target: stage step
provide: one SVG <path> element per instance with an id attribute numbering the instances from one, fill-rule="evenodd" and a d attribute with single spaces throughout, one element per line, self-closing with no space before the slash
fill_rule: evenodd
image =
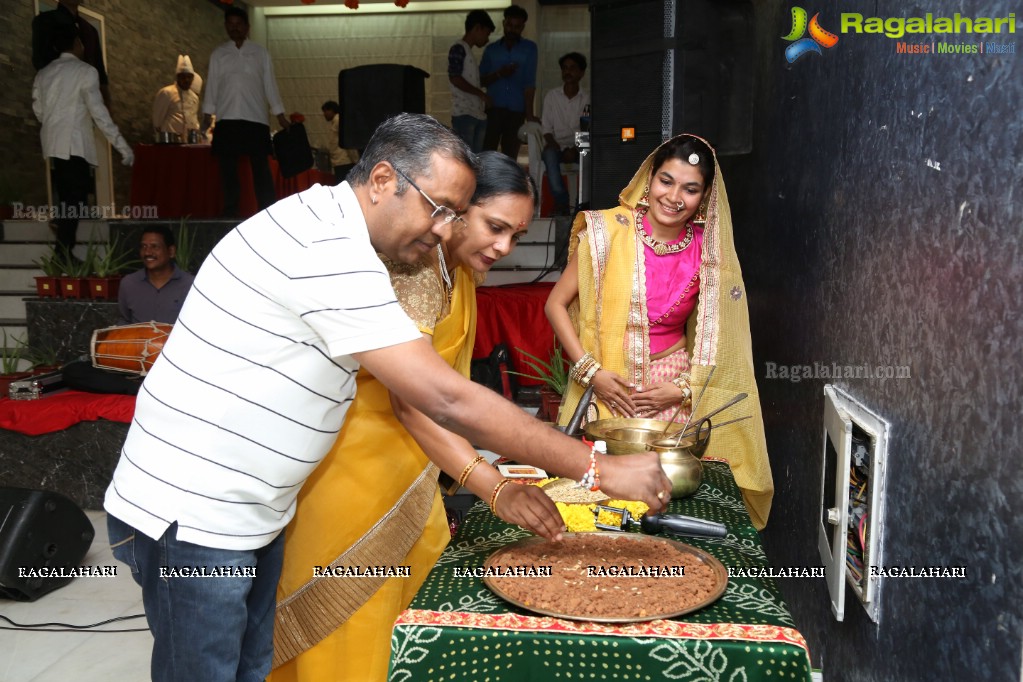
<path id="1" fill-rule="evenodd" d="M 35 291 L 4 291 L 0 290 L 0 318 L 23 320 L 27 319 L 24 298 L 35 294 Z"/>
<path id="2" fill-rule="evenodd" d="M 24 291 L 26 296 L 31 295 L 35 292 L 35 282 L 33 276 L 42 275 L 42 271 L 37 268 L 33 265 L 8 265 L 6 266 L 0 266 L 0 290 L 9 291 Z"/>
<path id="3" fill-rule="evenodd" d="M 24 299 L 35 295 L 35 276 L 44 274 L 32 262 L 49 253 L 55 236 L 47 221 L 28 220 L 11 220 L 0 223 L 0 329 L 5 329 L 9 335 L 28 337 Z M 555 235 L 559 231 L 568 232 L 570 218 L 537 218 L 533 220 L 514 252 L 496 265 L 487 276 L 486 285 L 493 286 L 539 281 L 552 282 L 558 279 L 560 271 L 553 267 Z M 108 221 L 82 220 L 77 231 L 80 242 L 73 252 L 80 258 L 85 258 L 88 241 L 108 241 L 112 232 L 135 240 L 140 226 L 153 221 L 114 221 L 114 230 Z M 197 250 L 200 254 L 213 246 L 220 237 L 234 226 L 234 221 L 196 220 L 188 224 L 199 233 L 202 243 Z M 179 220 L 161 221 L 177 228 Z"/>
<path id="4" fill-rule="evenodd" d="M 39 242 L 47 244 L 53 244 L 55 237 L 55 233 L 50 227 L 48 222 L 31 220 L 6 220 L 0 227 L 0 241 L 7 242 Z M 77 232 L 78 242 L 87 242 L 91 239 L 106 241 L 109 235 L 108 222 L 99 220 L 81 220 Z"/>

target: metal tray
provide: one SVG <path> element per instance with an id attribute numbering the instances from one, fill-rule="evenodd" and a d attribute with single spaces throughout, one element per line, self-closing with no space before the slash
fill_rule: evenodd
<path id="1" fill-rule="evenodd" d="M 681 610 L 657 612 L 652 609 L 649 615 L 642 617 L 601 617 L 597 618 L 542 608 L 524 603 L 507 595 L 492 576 L 483 576 L 483 583 L 499 597 L 521 608 L 540 614 L 574 620 L 605 623 L 628 623 L 673 618 L 702 609 L 718 600 L 724 593 L 727 587 L 728 575 L 726 568 L 719 560 L 705 551 L 673 539 L 634 533 L 608 534 L 599 533 L 604 537 L 613 538 L 616 542 L 666 543 L 691 556 L 711 569 L 715 577 L 715 584 L 708 598 Z M 499 549 L 490 555 L 484 564 L 484 569 L 502 565 L 502 557 L 511 550 L 535 545 L 546 544 L 547 540 L 541 537 L 531 537 L 514 542 Z M 566 533 L 562 536 L 567 540 L 576 537 L 593 537 L 596 533 Z M 676 578 L 665 577 L 659 579 L 672 580 Z M 530 580 L 543 580 L 546 578 L 530 578 Z"/>

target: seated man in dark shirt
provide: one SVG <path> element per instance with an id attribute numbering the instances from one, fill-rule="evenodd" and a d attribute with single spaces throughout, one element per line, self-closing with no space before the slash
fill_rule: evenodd
<path id="1" fill-rule="evenodd" d="M 154 321 L 173 324 L 176 320 L 186 296 L 193 282 L 193 275 L 178 268 L 174 260 L 176 253 L 176 242 L 172 232 L 167 225 L 156 225 L 145 228 L 141 238 L 139 254 L 144 268 L 124 277 L 120 284 L 118 301 L 121 323 L 126 324 Z"/>
<path id="2" fill-rule="evenodd" d="M 145 228 L 141 238 L 139 253 L 144 268 L 121 279 L 119 294 L 119 311 L 122 324 L 135 324 L 153 321 L 170 324 L 175 322 L 194 279 L 193 275 L 180 269 L 175 263 L 176 245 L 174 235 L 167 225 L 154 225 Z M 112 393 L 137 394 L 141 383 L 141 376 L 115 372 L 93 367 L 90 359 L 70 363 L 63 368 L 64 384 L 72 388 L 99 393 Z"/>

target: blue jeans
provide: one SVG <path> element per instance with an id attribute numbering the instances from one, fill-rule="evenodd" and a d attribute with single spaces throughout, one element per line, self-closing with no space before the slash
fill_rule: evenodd
<path id="1" fill-rule="evenodd" d="M 452 116 L 452 129 L 471 149 L 474 153 L 478 153 L 483 150 L 484 139 L 486 131 L 486 120 L 476 118 L 470 115 L 461 115 L 457 116 Z"/>
<path id="2" fill-rule="evenodd" d="M 564 209 L 569 207 L 569 195 L 562 178 L 561 167 L 561 159 L 562 151 L 549 147 L 544 147 L 542 154 L 542 158 L 546 168 L 546 175 L 551 192 L 554 204 L 556 209 Z"/>
<path id="3" fill-rule="evenodd" d="M 128 565 L 136 582 L 142 587 L 145 613 L 154 641 L 151 668 L 152 682 L 262 682 L 270 672 L 273 652 L 273 631 L 276 589 L 282 566 L 284 532 L 268 545 L 256 550 L 229 550 L 204 547 L 175 539 L 177 524 L 172 524 L 159 540 L 154 540 L 108 513 L 108 530 L 111 548 L 116 559 Z M 256 574 L 242 577 L 161 577 L 161 569 L 195 569 L 203 567 L 235 567 L 239 572 Z"/>

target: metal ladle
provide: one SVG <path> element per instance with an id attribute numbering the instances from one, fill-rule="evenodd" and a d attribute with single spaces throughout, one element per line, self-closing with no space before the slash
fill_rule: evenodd
<path id="1" fill-rule="evenodd" d="M 697 425 L 717 414 L 732 406 L 748 397 L 748 393 L 740 393 L 722 406 L 712 411 L 698 420 Z M 676 447 L 681 441 L 688 427 L 688 421 L 687 425 L 677 432 L 670 435 L 674 437 L 677 433 L 677 438 L 675 442 Z"/>

